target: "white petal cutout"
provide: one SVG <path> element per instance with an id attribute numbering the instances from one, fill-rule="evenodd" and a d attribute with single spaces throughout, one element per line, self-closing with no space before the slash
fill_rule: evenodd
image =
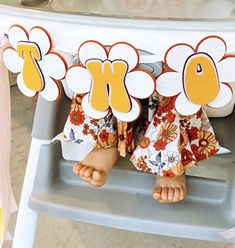
<path id="1" fill-rule="evenodd" d="M 57 80 L 60 80 L 64 78 L 66 71 L 66 67 L 65 63 L 57 54 L 53 53 L 49 53 L 48 55 L 45 55 L 41 61 L 38 61 L 40 67 L 42 71 L 51 77 Z"/>
<path id="2" fill-rule="evenodd" d="M 12 48 L 8 48 L 4 50 L 3 55 L 3 59 L 4 63 L 9 70 L 14 73 L 17 73 L 21 71 L 23 67 L 23 64 L 24 60 L 20 57 L 19 57 L 17 52 Z"/>
<path id="3" fill-rule="evenodd" d="M 220 86 L 220 90 L 218 95 L 214 101 L 213 101 L 209 104 L 208 105 L 213 108 L 217 108 L 222 107 L 229 103 L 232 98 L 233 92 L 232 94 L 232 89 L 228 86 L 225 84 L 221 83 Z"/>
<path id="4" fill-rule="evenodd" d="M 182 91 L 183 91 L 182 73 L 174 72 L 167 72 L 162 74 L 157 78 L 156 83 L 156 90 L 160 95 L 165 96 L 167 97 L 176 95 Z"/>
<path id="5" fill-rule="evenodd" d="M 105 111 L 101 112 L 103 111 L 98 111 L 96 110 L 90 105 L 89 100 L 89 94 L 88 94 L 86 95 L 84 96 L 86 97 L 83 97 L 81 105 L 83 110 L 90 118 L 99 119 L 103 118 L 108 114 L 109 110 Z"/>
<path id="6" fill-rule="evenodd" d="M 29 34 L 29 41 L 35 42 L 39 47 L 41 52 L 42 57 L 47 54 L 50 49 L 51 49 L 51 41 L 47 33 L 41 28 L 36 27 L 32 28 Z"/>
<path id="7" fill-rule="evenodd" d="M 112 61 L 115 60 L 124 60 L 128 65 L 128 71 L 130 71 L 134 69 L 137 65 L 139 60 L 139 56 L 137 51 L 130 45 L 126 43 L 117 43 L 110 48 L 108 56 L 108 59 Z"/>
<path id="8" fill-rule="evenodd" d="M 185 44 L 180 44 L 173 47 L 167 52 L 166 61 L 166 62 L 170 68 L 178 72 L 184 71 L 183 70 L 183 68 L 188 57 L 194 53 L 194 50 L 189 45 Z"/>
<path id="9" fill-rule="evenodd" d="M 91 77 L 88 71 L 84 68 L 80 66 L 73 66 L 67 71 L 66 76 L 66 78 L 65 79 L 68 86 L 73 92 L 80 94 L 86 93 L 90 91 L 91 87 Z"/>
<path id="10" fill-rule="evenodd" d="M 44 76 L 45 84 L 44 89 L 38 93 L 46 100 L 49 101 L 54 101 L 58 99 L 60 92 L 58 86 L 53 79 L 52 79 L 48 76 Z"/>
<path id="11" fill-rule="evenodd" d="M 230 82 L 234 82 L 235 80 L 235 57 L 229 57 L 224 59 L 217 64 L 217 69 L 220 83 L 221 82 L 226 82 L 224 83 Z"/>
<path id="12" fill-rule="evenodd" d="M 19 89 L 25 96 L 32 97 L 36 95 L 36 92 L 27 88 L 25 85 L 24 81 L 23 80 L 22 73 L 20 73 L 17 77 L 17 84 Z"/>
<path id="13" fill-rule="evenodd" d="M 107 55 L 106 51 L 102 45 L 97 42 L 92 41 L 88 41 L 84 43 L 80 46 L 78 53 L 79 59 L 84 66 L 86 66 L 86 61 L 90 59 L 98 59 L 102 60 L 102 61 L 107 59 Z"/>
<path id="14" fill-rule="evenodd" d="M 215 63 L 219 62 L 222 59 L 226 52 L 226 46 L 224 41 L 217 37 L 208 37 L 200 43 L 199 44 L 197 48 L 197 52 L 202 52 L 206 53 L 211 56 Z"/>
<path id="15" fill-rule="evenodd" d="M 137 119 L 140 113 L 140 106 L 139 104 L 134 98 L 130 97 L 131 103 L 132 106 L 130 111 L 126 113 L 119 112 L 114 110 L 113 108 L 112 110 L 113 114 L 118 120 L 123 121 L 129 122 L 133 121 Z"/>
<path id="16" fill-rule="evenodd" d="M 177 98 L 175 102 L 175 107 L 176 111 L 182 115 L 186 115 L 184 116 L 195 114 L 201 107 L 201 105 L 199 105 L 195 104 L 188 100 L 184 92 L 181 92 Z"/>
<path id="17" fill-rule="evenodd" d="M 143 99 L 148 97 L 153 93 L 155 89 L 155 85 L 154 80 L 149 74 L 145 72 L 140 70 L 141 71 L 134 71 L 127 74 L 126 77 L 125 82 L 126 88 L 129 94 L 137 98 Z"/>
<path id="18" fill-rule="evenodd" d="M 28 41 L 28 37 L 24 29 L 21 27 L 17 25 L 13 25 L 9 30 L 8 35 L 10 44 L 14 47 L 15 50 L 17 50 L 17 46 L 19 41 Z"/>

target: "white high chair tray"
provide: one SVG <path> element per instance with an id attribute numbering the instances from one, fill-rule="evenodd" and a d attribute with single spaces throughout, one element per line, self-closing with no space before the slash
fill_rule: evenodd
<path id="1" fill-rule="evenodd" d="M 51 35 L 55 49 L 76 54 L 79 46 L 83 42 L 87 40 L 96 40 L 104 44 L 113 44 L 120 41 L 125 41 L 130 43 L 139 49 L 147 51 L 155 55 L 150 59 L 152 63 L 163 59 L 165 51 L 172 45 L 183 42 L 194 46 L 204 37 L 210 35 L 218 35 L 226 40 L 228 52 L 235 51 L 234 37 L 235 25 L 234 2 L 227 0 L 222 2 L 218 0 L 211 0 L 204 4 L 203 1 L 164 1 L 156 0 L 148 4 L 141 3 L 134 7 L 132 7 L 121 0 L 111 1 L 107 0 L 89 1 L 82 0 L 78 1 L 68 0 L 69 1 L 53 0 L 49 2 L 45 0 L 22 0 L 24 5 L 19 4 L 18 0 L 0 0 L 0 11 L 1 25 L 7 33 L 10 26 L 17 23 L 29 29 L 36 25 L 41 26 L 48 30 Z M 60 26 L 60 32 L 57 31 Z"/>

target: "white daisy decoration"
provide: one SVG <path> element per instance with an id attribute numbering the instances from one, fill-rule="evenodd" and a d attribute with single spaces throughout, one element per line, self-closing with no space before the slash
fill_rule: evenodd
<path id="1" fill-rule="evenodd" d="M 235 56 L 226 54 L 226 45 L 224 40 L 217 36 L 209 36 L 200 41 L 195 49 L 187 44 L 177 44 L 173 46 L 166 52 L 165 59 L 165 63 L 170 69 L 159 76 L 156 83 L 156 89 L 159 94 L 166 97 L 176 96 L 175 104 L 175 108 L 181 115 L 190 115 L 196 113 L 203 105 L 207 105 L 213 108 L 218 108 L 226 105 L 232 99 L 232 90 L 227 83 L 235 82 Z"/>
<path id="2" fill-rule="evenodd" d="M 127 43 L 121 42 L 115 44 L 108 49 L 106 49 L 103 45 L 96 41 L 85 41 L 80 47 L 78 51 L 79 60 L 81 64 L 74 65 L 67 70 L 66 79 L 69 88 L 74 92 L 78 94 L 84 94 L 82 102 L 82 107 L 85 113 L 92 118 L 99 119 L 105 117 L 111 109 L 115 117 L 120 120 L 129 122 L 135 120 L 139 116 L 141 108 L 138 99 L 143 99 L 148 97 L 155 91 L 155 82 L 151 74 L 144 70 L 136 68 L 139 62 L 139 56 L 137 50 L 131 45 Z"/>
<path id="3" fill-rule="evenodd" d="M 169 169 L 174 166 L 176 166 L 180 159 L 180 157 L 179 153 L 174 151 L 175 152 L 170 152 L 164 153 L 162 154 L 163 158 L 162 160 L 166 165 L 165 169 L 166 168 Z"/>
<path id="4" fill-rule="evenodd" d="M 31 29 L 29 33 L 22 27 L 18 25 L 13 25 L 9 30 L 8 36 L 11 47 L 5 48 L 3 55 L 3 60 L 7 68 L 14 73 L 20 73 L 17 77 L 17 84 L 21 92 L 28 97 L 32 97 L 39 93 L 44 98 L 49 101 L 54 101 L 60 96 L 60 84 L 56 81 L 64 78 L 67 68 L 66 62 L 64 60 L 59 54 L 51 51 L 52 43 L 48 32 L 41 27 L 36 26 Z"/>

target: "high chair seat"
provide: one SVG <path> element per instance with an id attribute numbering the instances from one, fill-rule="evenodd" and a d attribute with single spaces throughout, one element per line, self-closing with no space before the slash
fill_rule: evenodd
<path id="1" fill-rule="evenodd" d="M 132 169 L 132 165 L 125 159 L 120 159 L 111 174 L 106 185 L 101 189 L 94 188 L 82 181 L 72 173 L 72 167 L 73 163 L 63 160 L 60 155 L 61 153 L 60 145 L 57 141 L 55 144 L 45 145 L 41 147 L 33 191 L 30 198 L 29 205 L 35 211 L 69 219 L 74 220 L 111 227 L 134 231 L 158 234 L 179 237 L 209 240 L 223 240 L 223 238 L 217 233 L 235 225 L 234 211 L 231 208 L 231 202 L 230 187 L 233 187 L 231 182 L 187 176 L 188 195 L 185 201 L 175 204 L 160 204 L 155 202 L 150 195 L 156 179 L 153 175 L 143 174 Z M 210 162 L 212 167 L 214 162 L 211 158 Z M 230 173 L 234 170 L 231 168 Z"/>

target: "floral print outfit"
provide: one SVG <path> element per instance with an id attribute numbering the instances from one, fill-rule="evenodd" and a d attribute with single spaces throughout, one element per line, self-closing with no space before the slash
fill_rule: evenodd
<path id="1" fill-rule="evenodd" d="M 137 169 L 145 172 L 163 176 L 174 176 L 183 174 L 186 169 L 190 167 L 197 166 L 199 161 L 206 159 L 216 153 L 219 149 L 219 145 L 205 112 L 202 108 L 195 114 L 190 116 L 181 116 L 174 108 L 175 97 L 163 97 L 155 93 L 149 99 L 148 114 L 149 120 L 143 113 L 139 120 L 133 123 L 124 122 L 116 119 L 111 112 L 104 118 L 98 119 L 92 119 L 83 112 L 81 105 L 82 95 L 75 94 L 72 100 L 70 113 L 64 128 L 64 134 L 67 141 L 77 143 L 87 147 L 102 148 L 118 147 L 121 156 L 125 156 L 128 154 L 132 154 L 130 159 Z M 88 148 L 86 155 L 91 151 Z"/>
<path id="2" fill-rule="evenodd" d="M 219 149 L 219 144 L 215 138 L 214 133 L 205 112 L 202 108 L 195 114 L 190 116 L 181 116 L 174 108 L 175 97 L 168 98 L 155 94 L 150 100 L 150 112 L 153 112 L 153 108 L 156 107 L 155 113 L 144 135 L 140 140 L 137 147 L 133 153 L 131 160 L 138 170 L 162 176 L 174 176 L 183 174 L 186 168 L 197 166 L 199 161 L 206 159 L 216 153 Z"/>
<path id="3" fill-rule="evenodd" d="M 64 128 L 64 135 L 67 142 L 72 142 L 83 145 L 88 147 L 87 152 L 85 156 L 90 152 L 90 147 L 97 148 L 103 148 L 118 147 L 120 154 L 124 156 L 134 150 L 134 143 L 133 136 L 132 127 L 131 123 L 119 121 L 113 116 L 111 112 L 104 118 L 99 119 L 95 119 L 91 118 L 84 113 L 81 106 L 82 95 L 75 94 L 72 100 L 71 109 Z"/>

